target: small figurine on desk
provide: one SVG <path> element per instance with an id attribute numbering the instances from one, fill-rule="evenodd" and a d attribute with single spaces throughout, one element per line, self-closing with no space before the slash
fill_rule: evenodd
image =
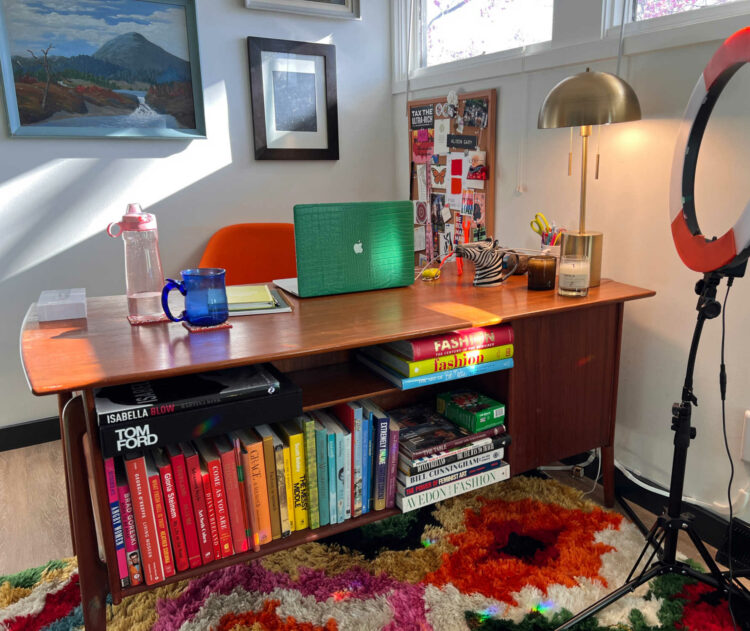
<path id="1" fill-rule="evenodd" d="M 473 285 L 479 287 L 487 287 L 500 285 L 511 275 L 515 272 L 519 262 L 517 254 L 501 247 L 498 241 L 489 238 L 483 241 L 462 244 L 456 245 L 456 256 L 470 260 L 475 263 L 475 274 Z M 503 259 L 508 256 L 507 267 L 503 268 Z"/>

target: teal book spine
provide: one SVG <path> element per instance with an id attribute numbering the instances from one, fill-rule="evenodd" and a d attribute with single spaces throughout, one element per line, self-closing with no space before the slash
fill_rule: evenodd
<path id="1" fill-rule="evenodd" d="M 338 484 L 336 459 L 337 445 L 336 435 L 333 433 L 328 433 L 327 440 L 328 472 L 328 493 L 329 503 L 330 523 L 334 524 L 339 522 L 337 508 L 337 488 Z"/>
<path id="2" fill-rule="evenodd" d="M 328 435 L 325 429 L 315 429 L 316 462 L 317 468 L 318 501 L 319 505 L 319 518 L 320 526 L 328 525 L 330 520 L 330 511 L 328 475 Z"/>
<path id="3" fill-rule="evenodd" d="M 366 514 L 370 511 L 371 481 L 372 460 L 370 456 L 371 448 L 370 448 L 372 428 L 372 420 L 373 416 L 370 412 L 368 416 L 362 423 L 362 443 L 361 447 L 362 459 L 362 514 Z"/>

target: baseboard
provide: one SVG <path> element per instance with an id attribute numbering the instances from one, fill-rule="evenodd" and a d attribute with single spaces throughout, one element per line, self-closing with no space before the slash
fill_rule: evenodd
<path id="1" fill-rule="evenodd" d="M 59 417 L 50 417 L 32 421 L 0 427 L 0 451 L 5 451 L 22 448 L 53 441 L 61 439 Z"/>

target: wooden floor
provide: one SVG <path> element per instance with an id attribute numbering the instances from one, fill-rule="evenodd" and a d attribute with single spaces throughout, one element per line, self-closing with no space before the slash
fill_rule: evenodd
<path id="1" fill-rule="evenodd" d="M 63 469 L 61 443 L 57 441 L 11 451 L 0 452 L 0 575 L 12 573 L 25 569 L 42 565 L 50 560 L 67 557 L 72 555 Z M 594 484 L 589 479 L 579 480 L 572 478 L 568 472 L 555 471 L 549 474 L 557 480 L 583 490 L 589 491 Z M 690 542 L 682 538 L 679 551 L 683 554 L 696 560 L 700 557 Z M 631 505 L 648 528 L 652 525 L 655 516 L 637 506 Z M 602 487 L 598 484 L 589 498 L 599 503 L 603 502 Z M 716 552 L 709 548 L 712 555 Z"/>

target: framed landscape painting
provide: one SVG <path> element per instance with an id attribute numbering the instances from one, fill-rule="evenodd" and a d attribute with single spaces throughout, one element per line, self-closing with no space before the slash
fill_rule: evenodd
<path id="1" fill-rule="evenodd" d="M 5 100 L 11 135 L 16 136 L 56 137 L 159 138 L 188 139 L 205 137 L 205 128 L 194 0 L 78 0 L 71 2 L 56 0 L 0 0 L 0 56 Z"/>
<path id="2" fill-rule="evenodd" d="M 257 9 L 279 11 L 325 17 L 329 17 L 349 19 L 361 19 L 360 0 L 245 0 L 245 7 L 252 9 Z"/>

